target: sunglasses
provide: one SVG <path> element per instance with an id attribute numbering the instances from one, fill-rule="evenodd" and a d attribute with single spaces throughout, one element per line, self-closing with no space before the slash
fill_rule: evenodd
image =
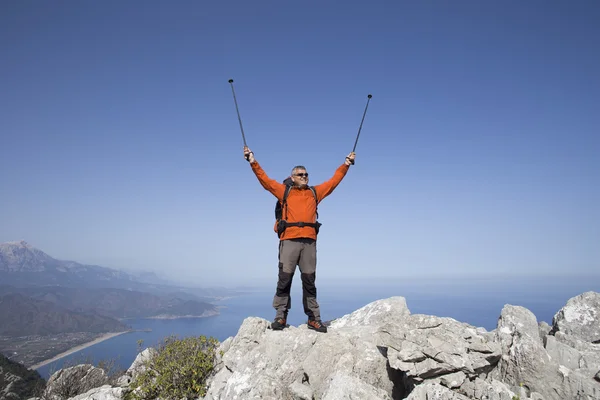
<path id="1" fill-rule="evenodd" d="M 299 173 L 295 174 L 295 176 L 302 177 L 308 177 L 308 173 Z"/>

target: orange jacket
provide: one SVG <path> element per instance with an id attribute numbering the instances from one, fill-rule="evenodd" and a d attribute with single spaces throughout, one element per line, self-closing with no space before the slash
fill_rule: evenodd
<path id="1" fill-rule="evenodd" d="M 288 194 L 287 205 L 283 211 L 284 218 L 289 222 L 316 222 L 316 206 L 314 196 L 311 190 L 307 187 L 303 189 L 293 187 Z M 254 162 L 250 164 L 254 173 L 263 187 L 272 194 L 280 201 L 282 201 L 286 185 L 268 177 L 257 161 Z M 325 182 L 314 186 L 317 195 L 317 199 L 319 203 L 326 197 L 332 193 L 346 175 L 349 168 L 344 162 L 335 172 L 332 178 Z M 279 240 L 298 238 L 311 238 L 316 240 L 317 236 L 314 227 L 308 227 L 288 226 Z"/>

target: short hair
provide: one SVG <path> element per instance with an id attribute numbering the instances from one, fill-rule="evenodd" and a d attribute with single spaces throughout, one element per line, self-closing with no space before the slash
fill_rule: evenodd
<path id="1" fill-rule="evenodd" d="M 292 176 L 297 170 L 305 170 L 306 172 L 306 168 L 302 165 L 298 165 L 294 167 L 291 172 Z"/>

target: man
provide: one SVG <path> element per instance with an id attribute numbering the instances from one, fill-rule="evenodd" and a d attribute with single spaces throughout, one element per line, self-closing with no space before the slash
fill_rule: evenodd
<path id="1" fill-rule="evenodd" d="M 332 178 L 325 182 L 315 186 L 316 199 L 308 184 L 309 180 L 305 166 L 297 166 L 292 169 L 291 178 L 293 185 L 282 208 L 282 219 L 287 222 L 287 226 L 280 233 L 279 256 L 279 270 L 277 287 L 273 302 L 276 313 L 275 319 L 271 326 L 272 330 L 281 330 L 286 327 L 286 323 L 288 312 L 291 307 L 290 292 L 292 281 L 296 266 L 300 268 L 303 291 L 303 302 L 304 312 L 308 317 L 307 328 L 325 333 L 327 329 L 322 323 L 315 284 L 316 270 L 316 242 L 317 236 L 316 215 L 318 203 L 333 192 L 345 176 L 355 157 L 355 153 L 350 153 L 346 158 L 344 163 L 336 170 Z M 262 186 L 282 202 L 286 185 L 268 177 L 254 157 L 253 153 L 248 147 L 244 147 L 244 155 Z"/>

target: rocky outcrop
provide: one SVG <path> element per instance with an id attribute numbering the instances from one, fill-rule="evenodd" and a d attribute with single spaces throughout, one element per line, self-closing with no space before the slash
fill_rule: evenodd
<path id="1" fill-rule="evenodd" d="M 596 344 L 600 343 L 600 293 L 590 291 L 569 299 L 564 307 L 554 316 L 552 329 L 553 333 L 560 332 L 582 341 Z"/>
<path id="2" fill-rule="evenodd" d="M 117 380 L 118 386 L 124 388 L 128 388 L 132 381 L 137 378 L 138 375 L 144 371 L 148 367 L 146 367 L 151 360 L 157 353 L 156 349 L 152 348 L 147 348 L 139 353 L 134 361 L 127 371 Z"/>
<path id="3" fill-rule="evenodd" d="M 600 345 L 593 343 L 595 328 L 600 321 L 591 309 L 595 307 L 597 294 L 588 293 L 569 301 L 557 314 L 552 328 L 547 324 L 538 322 L 533 314 L 523 307 L 507 305 L 502 310 L 496 329 L 490 332 L 453 319 L 410 313 L 403 297 L 395 297 L 374 302 L 331 323 L 327 335 L 311 331 L 304 325 L 280 331 L 270 331 L 268 321 L 250 317 L 244 321 L 237 335 L 221 344 L 223 353 L 205 399 L 279 398 L 284 399 L 363 398 L 374 399 L 484 399 L 511 400 L 515 395 L 522 399 L 600 399 L 600 385 L 595 377 L 599 372 Z M 570 326 L 571 321 L 581 326 Z"/>
<path id="4" fill-rule="evenodd" d="M 96 367 L 90 364 L 81 364 L 75 366 L 59 370 L 50 377 L 47 383 L 45 391 L 42 398 L 49 400 L 60 400 L 72 398 L 88 391 L 106 384 L 108 379 L 104 370 Z"/>
<path id="5" fill-rule="evenodd" d="M 8 358 L 0 353 L 0 400 L 17 399 L 25 399 L 40 395 L 43 391 L 46 383 L 37 371 L 30 370 L 23 365 Z"/>
<path id="6" fill-rule="evenodd" d="M 589 292 L 572 299 L 556 314 L 552 326 L 538 321 L 532 312 L 520 306 L 504 305 L 495 330 L 489 331 L 453 319 L 419 314 L 411 314 L 403 297 L 394 297 L 373 302 L 330 323 L 328 333 L 322 334 L 308 329 L 306 325 L 292 326 L 282 331 L 272 331 L 268 320 L 249 316 L 244 320 L 237 334 L 221 343 L 217 352 L 217 363 L 213 374 L 207 382 L 208 391 L 203 400 L 285 399 L 448 400 L 480 399 L 482 400 L 531 400 L 600 399 L 600 345 L 597 341 L 599 318 L 597 293 Z M 76 400 L 116 399 L 129 389 L 130 380 L 144 365 L 143 360 L 151 360 L 155 352 L 146 349 L 119 382 L 119 387 L 104 386 L 78 396 Z"/>

